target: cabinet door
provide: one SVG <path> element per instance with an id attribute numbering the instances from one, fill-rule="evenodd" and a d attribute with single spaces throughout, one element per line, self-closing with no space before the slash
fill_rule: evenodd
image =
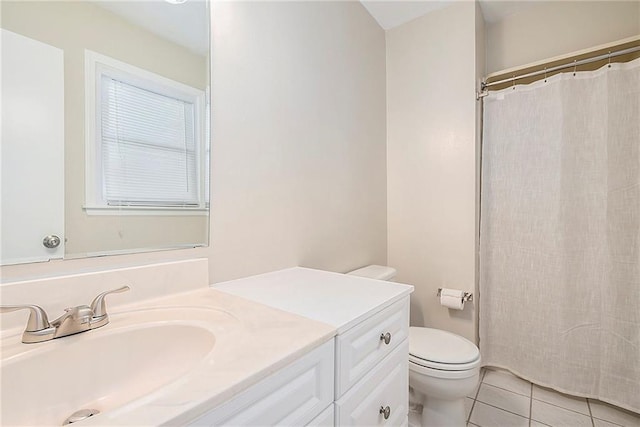
<path id="1" fill-rule="evenodd" d="M 1 74 L 1 166 L 1 189 L 2 197 L 0 213 L 2 220 L 2 236 L 0 250 L 0 261 L 1 265 L 45 261 L 64 256 L 64 83 L 63 50 L 6 30 L 1 29 L 2 49 Z M 60 237 L 56 247 L 44 247 L 43 238 L 49 235 Z"/>
<path id="2" fill-rule="evenodd" d="M 409 319 L 409 297 L 395 303 L 337 337 L 336 342 L 336 398 L 340 398 L 346 391 L 375 367 L 401 343 L 408 337 Z M 381 339 L 384 335 L 388 339 Z"/>
<path id="3" fill-rule="evenodd" d="M 196 426 L 303 426 L 310 422 L 333 402 L 334 352 L 334 341 L 331 340 L 279 371 L 243 392 L 229 401 L 216 408 L 190 424 Z"/>
<path id="4" fill-rule="evenodd" d="M 310 422 L 306 427 L 334 427 L 334 422 L 335 412 L 333 403 L 319 415 Z"/>
<path id="5" fill-rule="evenodd" d="M 408 410 L 408 340 L 406 339 L 377 366 L 341 398 L 336 403 L 336 426 L 400 426 L 407 422 Z M 385 418 L 384 411 L 388 411 L 388 418 Z"/>

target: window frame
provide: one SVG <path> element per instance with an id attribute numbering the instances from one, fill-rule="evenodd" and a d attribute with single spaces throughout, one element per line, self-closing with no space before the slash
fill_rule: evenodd
<path id="1" fill-rule="evenodd" d="M 85 49 L 85 204 L 83 208 L 88 215 L 208 215 L 208 202 L 206 198 L 206 154 L 206 115 L 205 91 L 200 90 L 104 55 Z M 141 206 L 137 205 L 109 205 L 105 199 L 102 190 L 102 183 L 101 92 L 101 78 L 103 74 L 126 83 L 170 97 L 193 103 L 194 109 L 194 119 L 197 190 L 198 205 L 181 206 L 177 205 L 166 206 L 158 205 Z"/>

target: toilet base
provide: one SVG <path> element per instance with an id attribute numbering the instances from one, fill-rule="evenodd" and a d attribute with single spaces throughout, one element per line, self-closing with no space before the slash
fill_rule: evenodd
<path id="1" fill-rule="evenodd" d="M 416 365 L 410 362 L 409 378 L 410 388 L 414 391 L 413 396 L 416 400 L 421 401 L 423 407 L 421 417 L 421 427 L 466 427 L 466 418 L 465 401 L 468 394 L 472 392 L 479 382 L 479 370 L 478 366 L 466 371 L 442 371 Z"/>
<path id="2" fill-rule="evenodd" d="M 466 413 L 464 405 L 464 398 L 449 400 L 439 399 L 427 396 L 423 403 L 423 409 L 421 417 L 422 427 L 466 427 Z"/>

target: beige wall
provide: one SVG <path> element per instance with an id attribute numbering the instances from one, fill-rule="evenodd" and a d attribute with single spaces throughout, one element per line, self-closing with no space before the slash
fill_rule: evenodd
<path id="1" fill-rule="evenodd" d="M 87 253 L 154 247 L 158 248 L 175 246 L 180 244 L 207 243 L 208 221 L 207 216 L 111 216 L 87 215 L 83 208 L 85 198 L 84 175 L 85 144 L 84 135 L 84 48 L 89 49 L 202 90 L 207 86 L 207 58 L 193 53 L 182 47 L 158 37 L 89 2 L 49 1 L 2 1 L 2 27 L 64 50 L 65 84 L 65 218 L 66 256 L 83 256 Z"/>
<path id="2" fill-rule="evenodd" d="M 343 272 L 366 264 L 386 262 L 385 79 L 385 34 L 359 2 L 213 2 L 213 62 L 212 79 L 214 131 L 212 178 L 211 270 L 214 282 L 294 265 L 299 265 Z"/>
<path id="3" fill-rule="evenodd" d="M 388 262 L 398 269 L 398 280 L 416 286 L 411 301 L 411 324 L 450 330 L 475 341 L 474 305 L 467 306 L 464 311 L 449 310 L 439 305 L 436 295 L 439 286 L 474 291 L 476 278 L 476 103 L 474 93 L 477 74 L 476 53 L 476 5 L 471 2 L 460 2 L 417 19 L 387 32 L 387 118 L 388 140 L 387 144 L 388 168 Z"/>
<path id="4" fill-rule="evenodd" d="M 499 22 L 487 27 L 487 72 L 490 73 L 513 67 L 519 66 L 603 44 L 640 34 L 640 1 L 570 1 L 540 2 L 521 12 L 509 16 Z"/>
<path id="5" fill-rule="evenodd" d="M 386 264 L 385 63 L 385 34 L 358 2 L 289 2 L 267 3 L 216 3 L 214 23 L 213 78 L 213 115 L 211 247 L 120 256 L 59 261 L 0 268 L 4 280 L 51 275 L 195 257 L 209 257 L 212 282 L 298 265 L 343 272 L 370 263 Z"/>

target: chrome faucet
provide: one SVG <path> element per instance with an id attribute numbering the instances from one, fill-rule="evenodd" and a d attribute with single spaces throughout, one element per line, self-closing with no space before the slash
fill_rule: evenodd
<path id="1" fill-rule="evenodd" d="M 109 319 L 106 310 L 105 298 L 108 294 L 124 292 L 130 290 L 130 287 L 125 285 L 119 288 L 101 293 L 91 302 L 90 306 L 82 305 L 65 309 L 65 313 L 50 323 L 48 317 L 44 309 L 37 305 L 4 305 L 0 306 L 0 312 L 10 312 L 22 309 L 29 309 L 30 313 L 25 330 L 22 336 L 22 343 L 34 343 L 46 341 L 74 334 L 101 327 L 109 323 Z"/>

